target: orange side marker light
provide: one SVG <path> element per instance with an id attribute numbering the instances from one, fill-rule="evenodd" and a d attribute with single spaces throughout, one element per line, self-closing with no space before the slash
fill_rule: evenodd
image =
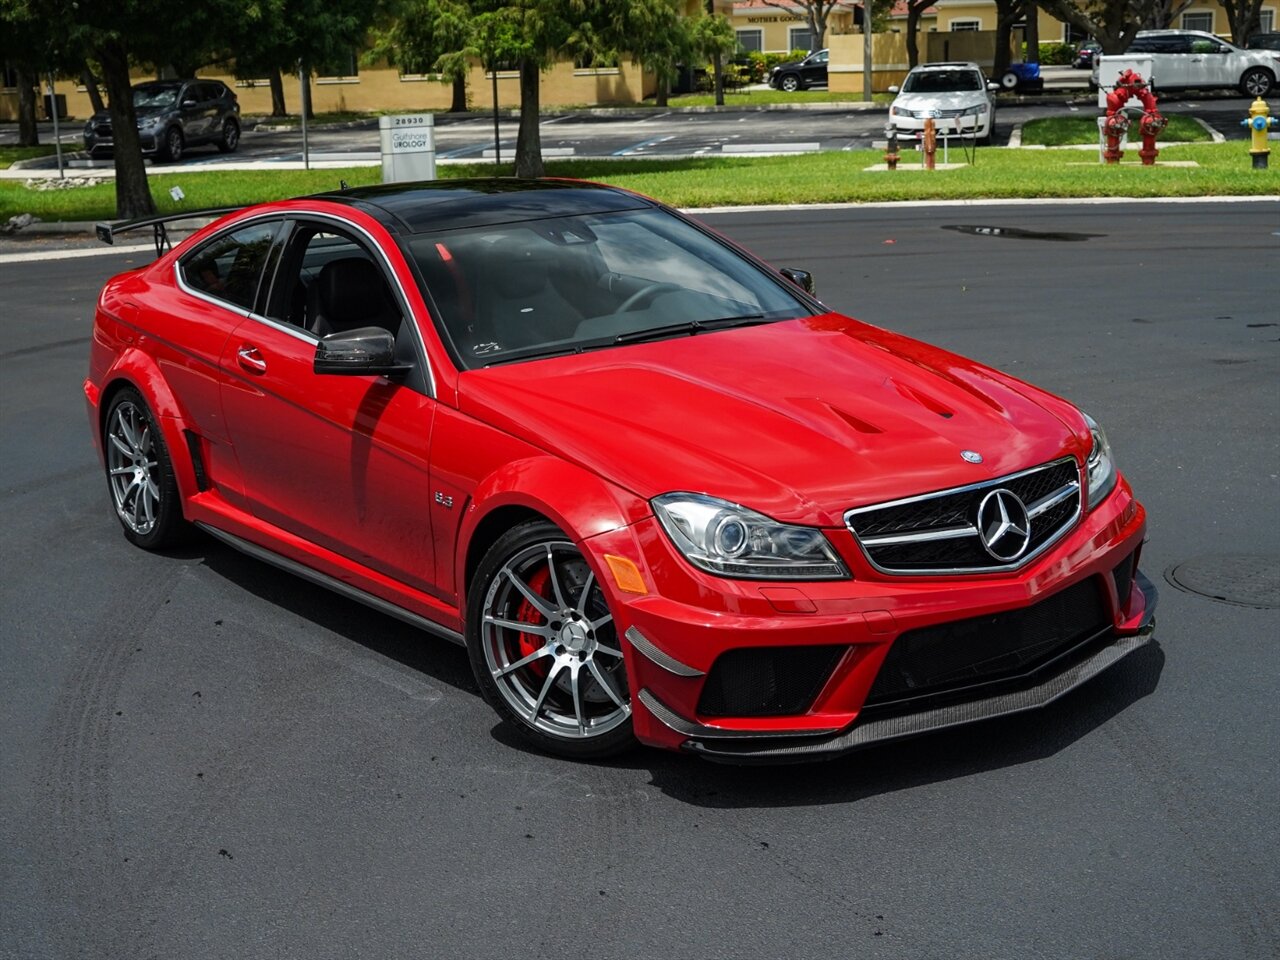
<path id="1" fill-rule="evenodd" d="M 612 573 L 619 590 L 629 593 L 644 595 L 648 593 L 647 587 L 639 570 L 634 562 L 621 556 L 605 554 L 604 558 Z"/>

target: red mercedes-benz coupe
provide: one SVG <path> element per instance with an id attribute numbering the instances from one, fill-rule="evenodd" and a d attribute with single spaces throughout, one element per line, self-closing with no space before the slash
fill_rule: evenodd
<path id="1" fill-rule="evenodd" d="M 1156 591 L 1137 568 L 1146 515 L 1116 468 L 1102 428 L 1065 401 L 962 357 L 833 313 L 816 300 L 803 270 L 775 270 L 675 210 L 622 190 L 584 182 L 493 180 L 384 185 L 252 207 L 227 214 L 149 264 L 108 281 L 97 306 L 86 398 L 114 509 L 128 539 L 144 549 L 162 548 L 191 524 L 241 550 L 466 646 L 483 696 L 537 747 L 573 757 L 604 757 L 639 742 L 737 761 L 828 757 L 872 743 L 1044 706 L 1151 640 Z M 103 239 L 143 225 L 165 230 L 162 218 L 99 227 Z"/>

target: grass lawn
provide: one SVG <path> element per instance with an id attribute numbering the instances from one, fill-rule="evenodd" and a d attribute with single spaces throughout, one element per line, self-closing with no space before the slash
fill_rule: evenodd
<path id="1" fill-rule="evenodd" d="M 1024 124 L 1022 132 L 1022 144 L 1027 145 L 1058 146 L 1080 144 L 1096 144 L 1098 137 L 1096 116 L 1091 115 L 1034 119 Z M 1192 118 L 1184 115 L 1169 115 L 1168 125 L 1158 138 L 1157 145 L 1161 142 L 1212 142 L 1209 132 Z M 1130 127 L 1129 142 L 1134 143 L 1140 140 L 1140 132 L 1138 123 L 1135 117 Z"/>
<path id="2" fill-rule="evenodd" d="M 1253 172 L 1243 143 L 1172 146 L 1161 151 L 1160 160 L 1194 160 L 1198 167 L 1103 167 L 1086 153 L 980 148 L 975 166 L 944 172 L 867 172 L 864 168 L 883 160 L 879 151 L 830 152 L 786 157 L 745 158 L 711 157 L 677 159 L 571 160 L 548 162 L 547 175 L 599 180 L 625 187 L 681 207 L 782 203 L 866 202 L 935 199 L 1280 195 L 1280 167 Z M 340 178 L 354 186 L 380 182 L 377 166 L 328 170 L 166 173 L 149 178 L 158 208 L 164 211 L 238 205 L 336 189 Z M 46 221 L 113 219 L 115 187 L 110 182 L 88 188 L 42 191 L 28 190 L 21 181 L 0 181 L 0 220 L 28 211 Z M 440 168 L 442 178 L 512 174 L 511 166 L 480 163 Z M 167 196 L 172 185 L 180 185 L 187 197 L 180 205 Z M 904 150 L 904 162 L 914 162 L 917 155 Z M 1126 160 L 1137 161 L 1135 147 L 1127 152 Z"/>
<path id="3" fill-rule="evenodd" d="M 0 169 L 10 167 L 13 162 L 49 155 L 53 155 L 57 150 L 54 144 L 43 144 L 30 147 L 8 146 L 0 146 Z M 74 145 L 63 144 L 64 153 L 77 149 Z"/>

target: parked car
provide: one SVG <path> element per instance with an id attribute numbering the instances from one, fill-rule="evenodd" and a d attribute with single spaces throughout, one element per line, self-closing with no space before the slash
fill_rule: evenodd
<path id="1" fill-rule="evenodd" d="M 1280 73 L 1280 54 L 1266 49 L 1244 50 L 1207 32 L 1179 30 L 1151 30 L 1138 32 L 1126 53 L 1146 55 L 1152 57 L 1152 78 L 1147 78 L 1156 90 L 1201 89 L 1236 89 L 1248 97 L 1265 97 L 1271 92 Z M 1096 57 L 1092 73 L 1092 85 L 1099 85 L 1100 63 Z M 1114 78 L 1108 77 L 1101 82 L 1108 86 Z"/>
<path id="2" fill-rule="evenodd" d="M 775 66 L 771 72 L 768 81 L 770 86 L 787 92 L 793 92 L 806 89 L 813 85 L 828 85 L 828 69 L 829 53 L 827 49 L 821 49 L 810 54 L 802 60 L 789 62 Z"/>
<path id="3" fill-rule="evenodd" d="M 917 139 L 922 135 L 926 120 L 932 118 L 939 134 L 970 136 L 989 144 L 995 125 L 995 101 L 992 93 L 1000 89 L 998 84 L 987 81 L 979 66 L 972 62 L 945 62 L 919 65 L 909 72 L 901 86 L 889 86 L 889 92 L 897 94 L 889 110 L 889 125 L 898 131 L 898 136 Z"/>
<path id="4" fill-rule="evenodd" d="M 1091 40 L 1086 40 L 1078 46 L 1071 66 L 1078 69 L 1087 69 L 1092 67 L 1096 56 L 1102 53 L 1101 43 Z"/>
<path id="5" fill-rule="evenodd" d="M 1263 33 L 1257 34 L 1250 38 L 1247 45 L 1248 49 L 1258 49 L 1276 51 L 1280 51 L 1280 33 Z"/>
<path id="6" fill-rule="evenodd" d="M 150 264 L 108 280 L 97 303 L 85 396 L 114 516 L 134 545 L 157 550 L 194 525 L 233 547 L 466 646 L 480 691 L 510 726 L 542 750 L 580 758 L 610 755 L 639 742 L 733 760 L 811 758 L 1047 704 L 1150 641 L 1156 590 L 1137 570 L 1147 523 L 1099 425 L 1065 401 L 973 361 L 835 313 L 814 297 L 809 273 L 770 267 L 694 220 L 626 190 L 572 181 L 498 179 L 373 186 L 247 208 L 220 218 Z M 192 213 L 98 227 L 103 239 Z"/>
<path id="7" fill-rule="evenodd" d="M 204 144 L 215 144 L 223 153 L 237 150 L 241 134 L 238 100 L 234 92 L 223 83 L 215 80 L 190 79 L 141 83 L 133 87 L 133 101 L 143 154 L 171 161 L 178 161 L 189 147 Z M 110 155 L 114 145 L 110 114 L 104 111 L 94 114 L 87 122 L 83 132 L 85 148 L 93 157 Z"/>

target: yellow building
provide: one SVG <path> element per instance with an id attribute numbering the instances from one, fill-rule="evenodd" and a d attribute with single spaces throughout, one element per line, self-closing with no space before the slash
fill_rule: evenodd
<path id="1" fill-rule="evenodd" d="M 729 17 L 741 50 L 769 52 L 811 51 L 817 48 L 816 40 L 809 27 L 803 8 L 798 4 L 782 0 L 767 3 L 763 0 L 741 0 L 725 6 L 722 11 Z M 828 19 L 826 40 L 835 35 L 850 33 L 856 30 L 855 17 L 860 5 L 852 0 L 837 0 Z"/>

